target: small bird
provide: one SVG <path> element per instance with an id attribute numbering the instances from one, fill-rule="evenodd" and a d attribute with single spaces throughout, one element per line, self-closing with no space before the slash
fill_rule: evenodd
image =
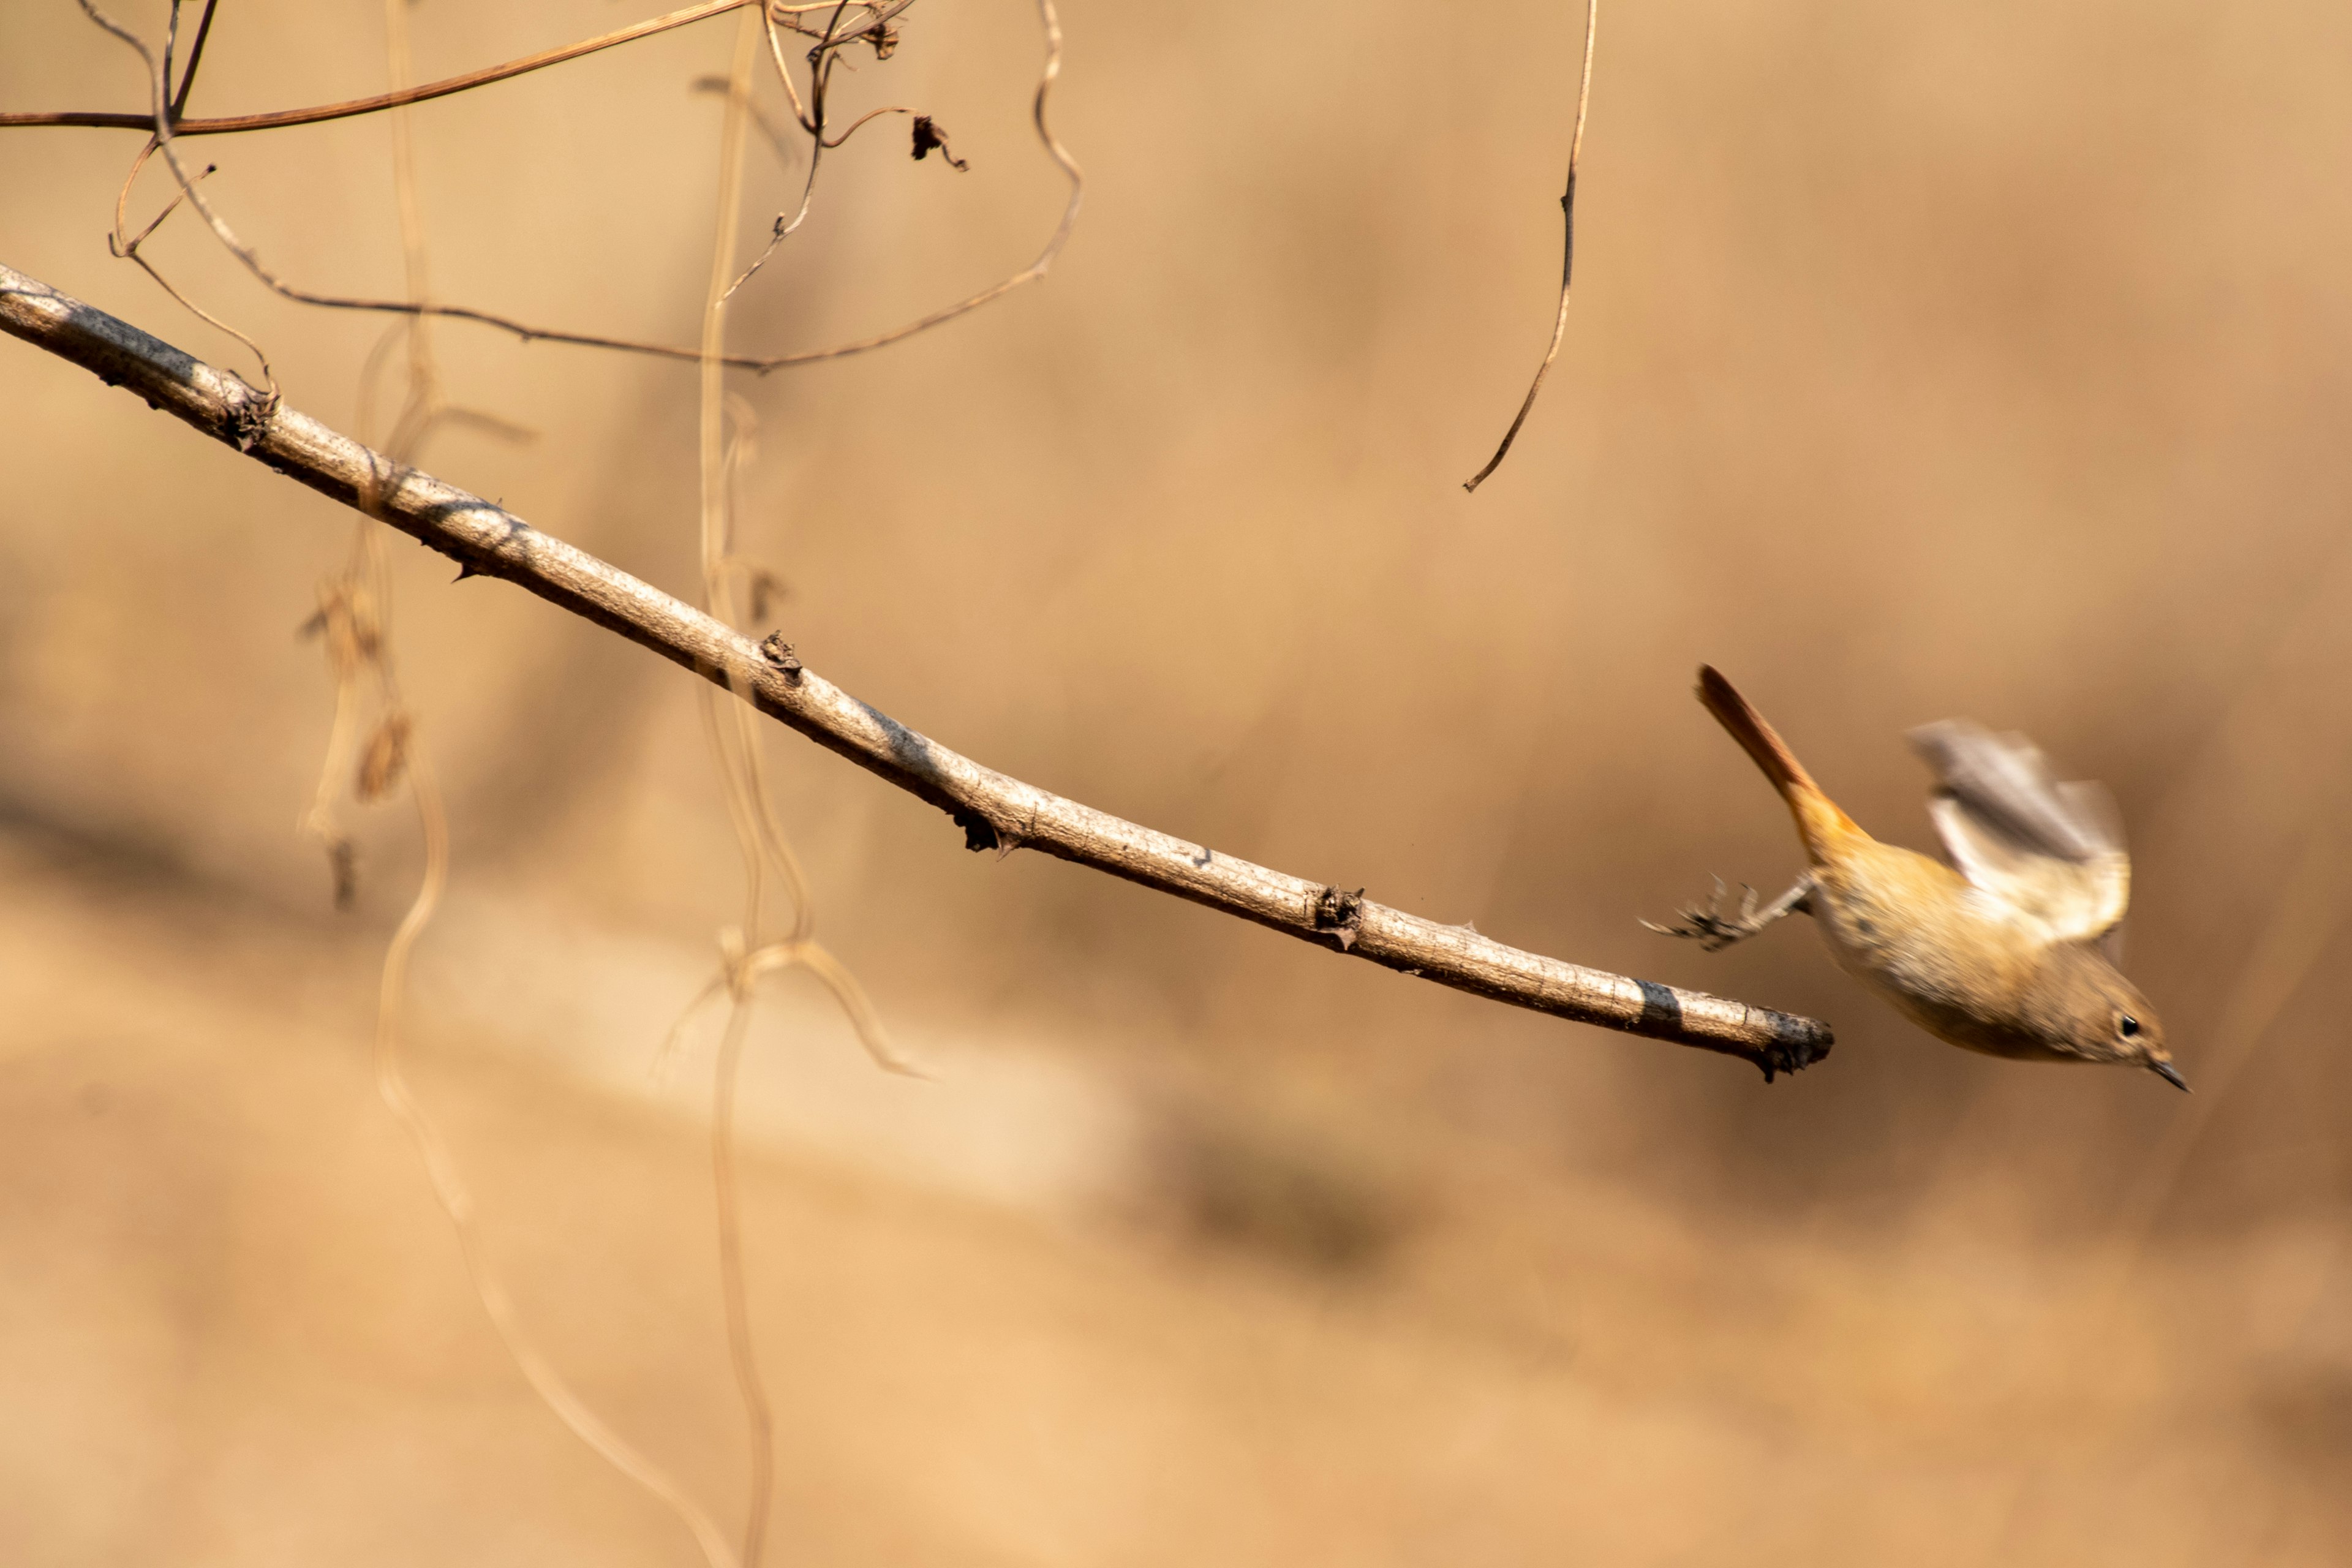
<path id="1" fill-rule="evenodd" d="M 2117 971 L 2130 869 L 2113 799 L 2097 784 L 2053 783 L 2042 754 L 2021 735 L 1996 736 L 1966 721 L 1947 721 L 1914 730 L 1908 738 L 1937 778 L 1928 810 L 1953 867 L 1872 838 L 1824 794 L 1770 726 L 1719 672 L 1702 665 L 1696 691 L 1703 705 L 1746 750 L 1790 806 L 1810 868 L 1789 891 L 1759 910 L 1750 889 L 1735 916 L 1724 913 L 1721 881 L 1708 908 L 1684 910 L 1677 926 L 1650 928 L 1720 950 L 1796 911 L 1814 917 L 1837 963 L 1933 1036 L 1971 1050 L 2014 1058 L 2143 1066 L 2186 1091 L 2164 1044 L 2164 1030 L 2144 994 Z"/>

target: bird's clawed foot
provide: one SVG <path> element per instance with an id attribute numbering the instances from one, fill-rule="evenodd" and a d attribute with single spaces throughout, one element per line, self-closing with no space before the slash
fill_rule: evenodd
<path id="1" fill-rule="evenodd" d="M 1811 889 L 1811 878 L 1804 878 L 1773 901 L 1759 908 L 1755 889 L 1743 884 L 1743 895 L 1734 913 L 1724 909 L 1728 890 L 1720 877 L 1714 878 L 1714 893 L 1706 904 L 1688 906 L 1678 912 L 1677 922 L 1670 927 L 1642 920 L 1645 928 L 1663 934 L 1699 942 L 1705 951 L 1715 952 L 1759 932 L 1791 912 L 1811 913 L 1808 900 Z"/>

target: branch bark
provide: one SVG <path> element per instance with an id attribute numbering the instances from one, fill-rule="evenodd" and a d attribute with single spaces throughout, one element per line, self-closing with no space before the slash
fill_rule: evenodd
<path id="1" fill-rule="evenodd" d="M 267 397 L 242 380 L 0 264 L 0 329 L 70 362 L 331 499 L 370 514 L 459 563 L 462 574 L 499 576 L 742 694 L 765 714 L 949 814 L 973 850 L 1027 847 L 1109 873 L 1416 977 L 1553 1016 L 1744 1058 L 1771 1078 L 1822 1059 L 1833 1041 L 1822 1022 L 1526 953 L 1468 929 L 1422 920 L 1333 886 L 1269 869 L 1113 816 L 986 768 L 908 729 L 810 671 L 776 638 L 762 644 L 478 498 L 400 463 Z"/>

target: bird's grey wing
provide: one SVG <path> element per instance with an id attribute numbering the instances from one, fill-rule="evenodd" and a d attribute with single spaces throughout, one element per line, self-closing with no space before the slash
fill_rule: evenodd
<path id="1" fill-rule="evenodd" d="M 2042 753 L 2021 734 L 1997 736 L 1967 721 L 1947 721 L 1913 730 L 1908 739 L 1937 776 L 1938 788 L 2022 847 L 2080 864 L 2124 848 L 2117 814 L 2103 788 L 2094 784 L 2055 784 Z"/>
<path id="2" fill-rule="evenodd" d="M 1966 721 L 1948 721 L 1914 730 L 1909 739 L 1937 776 L 1928 808 L 1948 856 L 1970 883 L 2049 926 L 2063 941 L 2103 940 L 2111 961 L 2120 960 L 2121 925 L 2128 903 L 2129 865 L 2113 798 L 2097 784 L 2055 783 L 2041 752 L 2021 735 L 1996 736 Z"/>

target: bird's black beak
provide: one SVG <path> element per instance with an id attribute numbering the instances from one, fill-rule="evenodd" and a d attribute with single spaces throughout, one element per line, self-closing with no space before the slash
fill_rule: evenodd
<path id="1" fill-rule="evenodd" d="M 2190 1092 L 2189 1087 L 2176 1068 L 2168 1061 L 2152 1061 L 2147 1064 L 2150 1069 L 2184 1092 Z"/>

